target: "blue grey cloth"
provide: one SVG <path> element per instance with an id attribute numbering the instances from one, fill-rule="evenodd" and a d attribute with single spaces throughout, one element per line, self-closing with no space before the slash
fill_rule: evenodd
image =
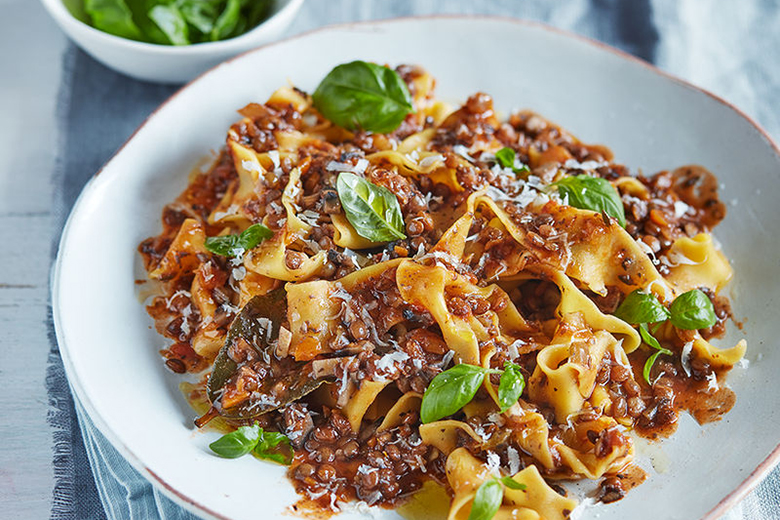
<path id="1" fill-rule="evenodd" d="M 552 2 L 546 0 L 424 1 L 307 0 L 289 34 L 297 33 L 325 24 L 419 14 L 448 13 L 481 13 L 531 18 L 601 40 L 708 87 L 729 98 L 762 122 L 776 139 L 780 136 L 780 119 L 772 104 L 780 100 L 780 76 L 775 73 L 780 63 L 780 11 L 775 1 L 748 0 L 743 2 L 698 2 L 694 0 L 563 0 Z M 49 421 L 53 431 L 55 482 L 51 520 L 109 520 L 144 519 L 187 520 L 195 517 L 172 503 L 135 471 L 97 430 L 71 396 L 53 332 L 47 377 L 50 404 Z M 57 185 L 55 207 L 63 222 L 84 184 L 156 106 L 172 94 L 176 88 L 131 80 L 111 71 L 72 46 L 65 54 L 59 106 L 61 145 L 55 180 Z M 776 470 L 749 496 L 725 518 L 759 520 L 780 518 L 780 470 Z"/>
<path id="2" fill-rule="evenodd" d="M 72 398 L 50 320 L 51 349 L 46 380 L 50 405 L 48 420 L 53 431 L 55 487 L 53 493 L 52 520 L 177 519 L 194 518 L 165 498 L 131 467 L 93 425 Z M 85 183 L 110 157 L 153 109 L 173 93 L 177 87 L 156 85 L 130 80 L 94 61 L 72 45 L 64 55 L 62 86 L 58 102 L 60 150 L 54 177 L 56 185 L 54 207 L 60 228 Z M 57 251 L 55 243 L 51 255 Z"/>

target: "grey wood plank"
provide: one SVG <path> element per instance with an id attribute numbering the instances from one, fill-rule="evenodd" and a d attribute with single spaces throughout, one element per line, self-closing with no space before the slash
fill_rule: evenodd
<path id="1" fill-rule="evenodd" d="M 0 217 L 0 234 L 5 244 L 14 244 L 18 247 L 0 247 L 0 360 L 0 378 L 3 390 L 0 394 L 0 407 L 3 411 L 3 418 L 0 422 L 0 502 L 3 511 L 0 515 L 7 518 L 47 518 L 49 511 L 53 484 L 51 462 L 51 431 L 45 419 L 48 407 L 46 391 L 43 383 L 49 346 L 47 331 L 48 311 L 47 307 L 50 242 L 53 226 L 51 215 Z"/>

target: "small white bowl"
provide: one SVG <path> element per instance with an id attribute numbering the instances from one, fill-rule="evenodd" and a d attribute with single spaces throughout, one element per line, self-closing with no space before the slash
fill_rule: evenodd
<path id="1" fill-rule="evenodd" d="M 172 46 L 144 43 L 112 35 L 96 29 L 77 19 L 65 6 L 62 0 L 42 0 L 43 5 L 63 31 L 80 47 L 97 60 L 111 68 L 132 77 L 142 80 L 165 83 L 180 83 L 188 81 L 226 59 L 280 37 L 290 24 L 304 0 L 275 0 L 271 13 L 267 19 L 254 28 L 239 36 L 227 40 L 181 46 Z"/>

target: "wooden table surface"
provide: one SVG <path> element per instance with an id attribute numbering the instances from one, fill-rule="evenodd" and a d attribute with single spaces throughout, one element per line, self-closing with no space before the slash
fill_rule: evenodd
<path id="1" fill-rule="evenodd" d="M 0 236 L 6 247 L 0 247 L 0 380 L 3 389 L 0 398 L 3 417 L 0 421 L 0 518 L 49 518 L 53 483 L 51 431 L 46 422 L 47 397 L 44 383 L 47 357 L 50 347 L 47 331 L 49 286 L 48 278 L 55 219 L 51 211 L 52 191 L 51 179 L 54 167 L 58 135 L 55 116 L 57 94 L 60 85 L 61 55 L 67 41 L 38 2 L 26 0 L 0 0 L 0 103 Z"/>

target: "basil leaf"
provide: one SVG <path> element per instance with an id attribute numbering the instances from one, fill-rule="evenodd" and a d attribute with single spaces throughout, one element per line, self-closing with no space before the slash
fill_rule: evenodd
<path id="1" fill-rule="evenodd" d="M 671 351 L 662 347 L 658 341 L 649 331 L 646 323 L 641 323 L 639 329 L 640 334 L 644 342 L 652 348 L 656 350 L 646 361 L 643 371 L 643 375 L 648 384 L 651 384 L 649 378 L 650 372 L 657 358 L 660 354 L 673 355 Z"/>
<path id="2" fill-rule="evenodd" d="M 673 301 L 670 307 L 672 324 L 679 329 L 690 330 L 696 330 L 710 327 L 716 323 L 717 319 L 712 302 L 702 290 L 694 289 L 679 296 Z"/>
<path id="3" fill-rule="evenodd" d="M 177 4 L 179 9 L 189 25 L 193 27 L 203 35 L 210 34 L 219 15 L 220 0 L 180 0 Z"/>
<path id="4" fill-rule="evenodd" d="M 229 235 L 205 238 L 205 246 L 208 251 L 223 256 L 232 257 L 239 256 L 245 252 L 257 246 L 260 242 L 273 236 L 273 232 L 268 228 L 262 224 L 253 224 L 241 233 L 237 235 Z"/>
<path id="5" fill-rule="evenodd" d="M 519 167 L 515 166 L 516 160 L 516 152 L 511 148 L 505 147 L 498 151 L 495 155 L 497 162 L 504 168 L 509 168 L 513 170 L 513 172 L 517 174 L 530 172 L 529 166 L 523 164 Z"/>
<path id="6" fill-rule="evenodd" d="M 640 334 L 645 343 L 654 349 L 664 354 L 668 355 L 672 355 L 671 351 L 667 349 L 662 347 L 656 338 L 652 336 L 647 327 L 648 324 L 642 323 L 639 329 Z"/>
<path id="7" fill-rule="evenodd" d="M 435 421 L 455 413 L 472 400 L 481 385 L 488 370 L 481 367 L 467 364 L 459 364 L 439 374 L 430 383 L 423 396 L 420 413 L 421 421 L 427 423 Z"/>
<path id="8" fill-rule="evenodd" d="M 500 411 L 503 413 L 518 401 L 525 387 L 525 381 L 519 365 L 507 361 L 504 366 L 504 371 L 500 378 L 498 393 L 498 398 L 500 406 Z"/>
<path id="9" fill-rule="evenodd" d="M 273 236 L 273 232 L 268 228 L 262 224 L 252 224 L 238 236 L 238 245 L 247 251 L 252 249 L 257 246 L 260 242 Z"/>
<path id="10" fill-rule="evenodd" d="M 225 235 L 227 236 L 208 237 L 205 242 L 205 246 L 207 250 L 215 254 L 228 257 L 237 256 L 238 250 L 240 249 L 237 244 L 237 235 Z"/>
<path id="11" fill-rule="evenodd" d="M 277 432 L 264 432 L 261 428 L 259 441 L 257 445 L 254 449 L 254 454 L 260 458 L 270 460 L 284 465 L 288 465 L 292 462 L 293 453 L 289 438 L 284 434 Z"/>
<path id="12" fill-rule="evenodd" d="M 209 445 L 210 449 L 219 456 L 226 458 L 238 458 L 252 451 L 258 444 L 262 430 L 256 421 L 252 426 L 243 426 L 234 431 L 223 436 Z"/>
<path id="13" fill-rule="evenodd" d="M 663 322 L 670 318 L 670 312 L 660 303 L 656 296 L 651 293 L 646 293 L 637 289 L 626 296 L 626 297 L 614 313 L 615 316 L 622 320 L 632 324 Z"/>
<path id="14" fill-rule="evenodd" d="M 494 517 L 502 503 L 503 497 L 503 488 L 500 482 L 496 479 L 489 479 L 482 484 L 478 489 L 473 500 L 468 520 L 490 520 Z"/>
<path id="15" fill-rule="evenodd" d="M 88 24 L 90 23 L 90 18 L 86 11 L 84 4 L 84 0 L 63 0 L 63 3 L 68 11 L 77 19 L 82 22 Z"/>
<path id="16" fill-rule="evenodd" d="M 562 197 L 567 196 L 569 205 L 579 209 L 590 210 L 605 214 L 616 219 L 621 227 L 625 227 L 626 223 L 623 205 L 619 195 L 615 188 L 605 179 L 582 174 L 580 175 L 567 177 L 554 183 Z"/>
<path id="17" fill-rule="evenodd" d="M 497 162 L 504 168 L 513 168 L 516 155 L 515 151 L 509 147 L 505 147 L 497 151 L 495 155 Z"/>
<path id="18" fill-rule="evenodd" d="M 150 0 L 124 0 L 132 13 L 133 19 L 139 28 L 146 42 L 164 45 L 171 45 L 171 42 L 163 32 L 149 16 L 148 12 L 152 6 L 158 3 L 163 3 Z"/>
<path id="19" fill-rule="evenodd" d="M 515 490 L 525 490 L 527 486 L 523 484 L 516 481 L 510 476 L 504 476 L 499 479 L 506 487 Z"/>
<path id="20" fill-rule="evenodd" d="M 650 376 L 651 371 L 654 364 L 657 358 L 662 352 L 657 351 L 651 355 L 646 361 L 643 370 L 643 376 L 648 385 L 651 385 Z"/>
<path id="21" fill-rule="evenodd" d="M 135 40 L 144 41 L 145 39 L 141 31 L 134 21 L 132 11 L 124 0 L 85 0 L 84 4 L 84 8 L 91 20 L 93 27 L 110 34 L 121 37 Z"/>
<path id="22" fill-rule="evenodd" d="M 347 218 L 360 236 L 375 242 L 386 242 L 406 238 L 402 213 L 396 196 L 386 188 L 372 183 L 354 174 L 347 172 L 341 172 L 337 180 L 337 191 L 343 208 Z"/>
<path id="23" fill-rule="evenodd" d="M 190 44 L 189 31 L 187 22 L 179 9 L 174 5 L 156 5 L 149 11 L 148 16 L 163 32 L 173 45 L 186 45 Z"/>
<path id="24" fill-rule="evenodd" d="M 228 0 L 225 8 L 216 20 L 209 36 L 212 41 L 222 40 L 231 36 L 238 23 L 241 10 L 241 0 Z"/>
<path id="25" fill-rule="evenodd" d="M 272 6 L 271 0 L 84 0 L 64 0 L 76 17 L 107 33 L 126 38 L 165 45 L 183 45 L 233 37 L 251 29 L 267 18 Z"/>
<path id="26" fill-rule="evenodd" d="M 405 83 L 397 73 L 390 68 L 363 61 L 355 61 L 335 67 L 323 80 L 313 95 L 313 103 L 323 116 L 335 124 L 351 130 L 359 129 L 379 133 L 390 133 L 399 126 L 408 114 L 414 112 L 411 97 Z"/>

